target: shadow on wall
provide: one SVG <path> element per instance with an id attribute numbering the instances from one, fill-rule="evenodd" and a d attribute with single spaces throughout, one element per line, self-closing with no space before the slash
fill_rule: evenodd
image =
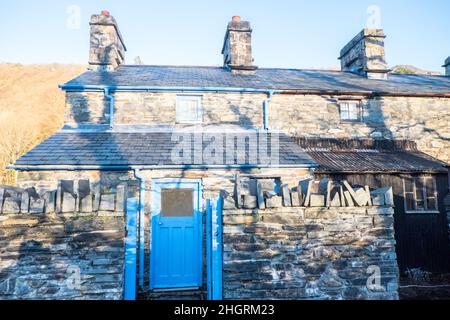
<path id="1" fill-rule="evenodd" d="M 41 215 L 13 216 L 1 222 L 0 253 L 1 257 L 0 270 L 0 299 L 121 299 L 122 294 L 123 238 L 123 217 L 107 218 L 98 218 L 94 216 L 77 217 L 75 214 L 69 217 L 64 215 Z"/>

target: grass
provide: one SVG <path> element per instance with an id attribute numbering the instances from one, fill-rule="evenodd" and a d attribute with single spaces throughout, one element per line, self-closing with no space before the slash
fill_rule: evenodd
<path id="1" fill-rule="evenodd" d="M 19 157 L 50 136 L 63 126 L 65 98 L 64 93 L 58 88 L 58 84 L 63 83 L 75 77 L 85 71 L 86 67 L 81 65 L 46 64 L 42 65 L 26 65 L 2 63 L 0 67 L 0 185 L 16 185 L 16 173 L 12 170 L 5 170 L 4 166 L 15 162 Z"/>

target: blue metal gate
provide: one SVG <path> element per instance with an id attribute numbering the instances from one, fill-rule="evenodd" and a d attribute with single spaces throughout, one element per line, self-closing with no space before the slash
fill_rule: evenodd
<path id="1" fill-rule="evenodd" d="M 138 200 L 135 198 L 127 199 L 126 218 L 126 229 L 125 252 L 125 281 L 125 287 L 124 300 L 136 300 L 136 294 L 137 260 L 137 222 Z"/>
<path id="2" fill-rule="evenodd" d="M 222 222 L 222 200 L 220 197 L 213 199 L 207 199 L 206 206 L 206 224 L 207 260 L 207 282 L 208 300 L 222 300 Z"/>

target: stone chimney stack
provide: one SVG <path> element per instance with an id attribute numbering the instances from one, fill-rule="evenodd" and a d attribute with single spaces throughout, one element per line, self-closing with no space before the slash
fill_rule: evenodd
<path id="1" fill-rule="evenodd" d="M 445 61 L 444 65 L 443 66 L 445 69 L 445 76 L 449 77 L 450 75 L 450 55 Z"/>
<path id="2" fill-rule="evenodd" d="M 382 29 L 363 29 L 360 33 L 353 38 L 340 52 L 341 68 L 342 71 L 347 71 L 364 76 L 371 79 L 387 79 L 389 70 L 385 59 L 384 39 L 386 37 Z"/>
<path id="3" fill-rule="evenodd" d="M 240 16 L 233 16 L 231 21 L 228 24 L 225 36 L 222 52 L 223 55 L 224 67 L 228 68 L 233 73 L 243 74 L 252 73 L 258 68 L 253 65 L 252 48 L 252 30 L 249 21 L 241 21 Z"/>
<path id="4" fill-rule="evenodd" d="M 90 25 L 90 43 L 89 66 L 89 70 L 106 71 L 113 71 L 119 67 L 124 61 L 126 48 L 124 44 L 123 39 L 119 30 L 115 18 L 107 11 L 102 11 L 101 14 L 95 14 L 91 16 Z"/>

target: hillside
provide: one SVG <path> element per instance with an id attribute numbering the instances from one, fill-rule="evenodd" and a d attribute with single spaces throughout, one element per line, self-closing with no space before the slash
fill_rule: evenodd
<path id="1" fill-rule="evenodd" d="M 439 72 L 425 70 L 411 65 L 397 65 L 392 68 L 392 72 L 394 73 L 405 74 L 427 75 L 443 75 Z"/>
<path id="2" fill-rule="evenodd" d="M 64 65 L 58 64 L 36 65 L 0 64 L 0 184 L 15 184 L 15 175 L 13 171 L 3 169 L 6 164 L 12 163 L 19 157 L 37 144 L 51 135 L 63 125 L 64 102 L 64 93 L 58 88 L 58 84 L 66 82 L 85 71 L 86 67 L 81 65 Z"/>

